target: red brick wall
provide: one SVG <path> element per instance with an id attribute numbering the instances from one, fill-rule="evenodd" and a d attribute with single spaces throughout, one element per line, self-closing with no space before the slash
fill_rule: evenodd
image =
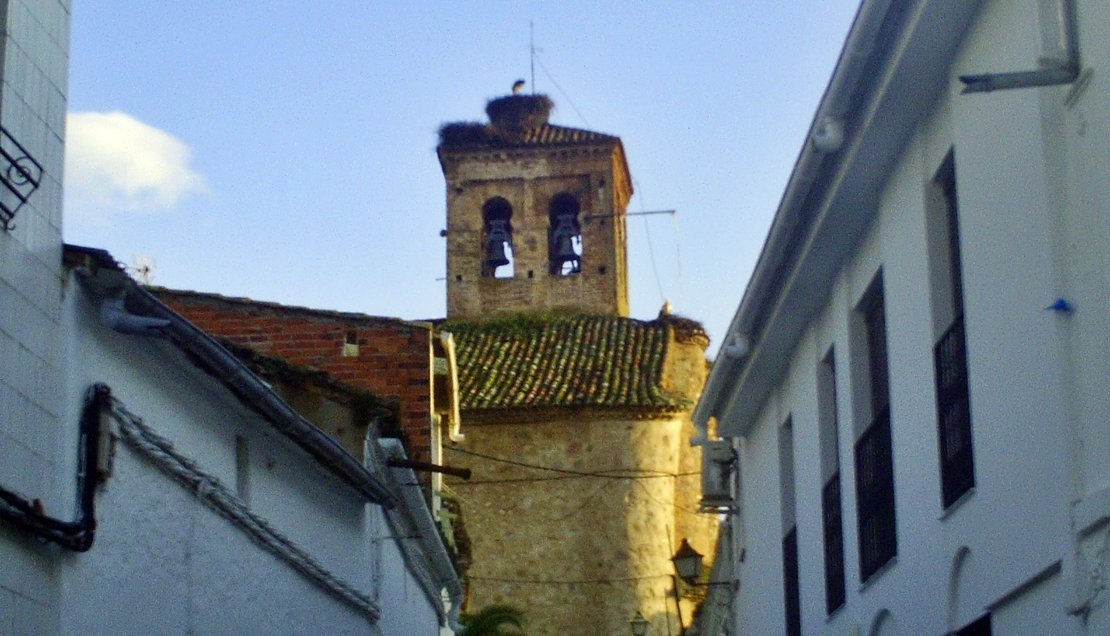
<path id="1" fill-rule="evenodd" d="M 431 360 L 429 328 L 395 319 L 373 317 L 297 308 L 203 294 L 165 290 L 151 290 L 159 299 L 203 330 L 213 335 L 226 338 L 265 354 L 283 358 L 291 363 L 324 370 L 337 379 L 380 396 L 397 398 L 401 404 L 401 420 L 411 442 L 413 459 L 431 461 Z M 359 356 L 344 356 L 343 352 L 349 331 L 357 333 Z"/>

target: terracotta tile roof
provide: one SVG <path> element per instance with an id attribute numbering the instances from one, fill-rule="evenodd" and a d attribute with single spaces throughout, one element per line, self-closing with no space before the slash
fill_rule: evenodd
<path id="1" fill-rule="evenodd" d="M 454 334 L 459 366 L 460 404 L 463 411 L 518 409 L 541 409 L 555 407 L 611 407 L 673 412 L 689 406 L 687 399 L 664 390 L 661 385 L 663 365 L 673 325 L 668 320 L 645 321 L 606 315 L 519 315 L 491 321 L 450 321 L 441 327 Z"/>
<path id="2" fill-rule="evenodd" d="M 526 129 L 524 137 L 521 143 L 533 145 L 615 142 L 619 139 L 614 136 L 587 130 L 574 128 L 550 125 L 544 125 Z"/>
<path id="3" fill-rule="evenodd" d="M 588 130 L 547 124 L 525 127 L 502 128 L 497 126 L 474 123 L 462 122 L 447 124 L 440 130 L 440 148 L 452 150 L 532 146 L 590 145 L 602 143 L 611 144 L 620 143 L 618 137 Z"/>

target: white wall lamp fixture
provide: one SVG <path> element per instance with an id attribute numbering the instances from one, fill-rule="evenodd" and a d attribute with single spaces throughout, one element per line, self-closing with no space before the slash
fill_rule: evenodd
<path id="1" fill-rule="evenodd" d="M 737 455 L 729 440 L 714 440 L 705 442 L 702 447 L 702 496 L 700 505 L 708 511 L 720 511 L 724 509 L 731 509 L 735 506 L 731 488 L 733 471 L 737 461 Z"/>
<path id="2" fill-rule="evenodd" d="M 845 132 L 845 125 L 843 120 L 837 119 L 830 117 L 825 117 L 813 132 L 811 139 L 815 149 L 822 154 L 827 154 L 835 152 L 839 150 L 843 144 Z"/>
<path id="3" fill-rule="evenodd" d="M 748 355 L 750 351 L 750 346 L 749 339 L 745 335 L 733 333 L 722 347 L 724 355 L 729 359 L 734 360 L 738 360 L 742 359 Z"/>

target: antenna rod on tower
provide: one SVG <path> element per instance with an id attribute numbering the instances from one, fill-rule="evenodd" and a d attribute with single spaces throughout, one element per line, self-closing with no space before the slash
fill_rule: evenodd
<path id="1" fill-rule="evenodd" d="M 535 64 L 534 30 L 534 23 L 530 20 L 530 52 L 531 82 L 531 86 L 532 94 L 535 95 L 535 74 L 534 70 Z"/>

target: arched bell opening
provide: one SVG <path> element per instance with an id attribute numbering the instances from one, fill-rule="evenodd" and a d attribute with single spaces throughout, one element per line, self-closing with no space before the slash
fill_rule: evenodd
<path id="1" fill-rule="evenodd" d="M 511 219 L 513 210 L 511 204 L 503 197 L 493 197 L 484 204 L 482 210 L 483 217 L 482 256 L 482 276 L 489 278 L 512 278 L 514 274 Z"/>
<path id="2" fill-rule="evenodd" d="M 549 270 L 552 275 L 565 276 L 581 272 L 582 238 L 579 218 L 580 206 L 577 197 L 567 192 L 562 192 L 555 195 L 549 203 Z"/>

